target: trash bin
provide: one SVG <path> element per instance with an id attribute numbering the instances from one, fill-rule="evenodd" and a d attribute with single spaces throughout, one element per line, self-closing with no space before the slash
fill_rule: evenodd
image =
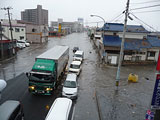
<path id="1" fill-rule="evenodd" d="M 128 81 L 131 82 L 138 82 L 138 75 L 131 73 L 130 73 L 128 77 Z"/>

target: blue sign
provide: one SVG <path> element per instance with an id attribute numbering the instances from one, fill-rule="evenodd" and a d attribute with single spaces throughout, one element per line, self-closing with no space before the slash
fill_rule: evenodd
<path id="1" fill-rule="evenodd" d="M 156 79 L 156 80 L 155 84 L 152 98 L 151 107 L 153 109 L 160 109 L 160 74 L 157 74 Z"/>

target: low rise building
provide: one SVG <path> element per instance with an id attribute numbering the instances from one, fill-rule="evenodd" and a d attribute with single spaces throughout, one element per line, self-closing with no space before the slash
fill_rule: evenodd
<path id="1" fill-rule="evenodd" d="M 2 35 L 2 40 L 0 40 L 0 60 L 1 60 L 11 57 L 16 54 L 16 48 L 15 50 L 16 46 L 16 40 L 13 40 L 13 41 L 3 34 Z"/>
<path id="2" fill-rule="evenodd" d="M 26 28 L 25 24 L 23 24 L 17 23 L 17 20 L 11 20 L 12 29 L 13 39 L 18 40 L 26 40 Z M 2 32 L 4 35 L 10 39 L 11 39 L 11 35 L 10 28 L 9 20 L 5 19 L 1 19 L 2 28 Z"/>
<path id="3" fill-rule="evenodd" d="M 62 19 L 60 22 L 58 21 L 51 21 L 51 27 L 54 28 L 59 28 L 59 23 L 61 24 L 61 29 L 65 31 L 65 33 L 69 34 L 75 32 L 83 32 L 84 26 L 83 28 L 83 24 L 79 23 L 78 21 L 72 22 L 64 22 Z"/>
<path id="4" fill-rule="evenodd" d="M 19 20 L 18 23 L 24 24 L 26 27 L 26 40 L 31 43 L 43 43 L 48 41 L 48 33 L 49 29 L 48 31 L 48 25 L 40 25 L 27 22 Z"/>
<path id="5" fill-rule="evenodd" d="M 150 35 L 151 32 L 147 31 L 143 26 L 135 25 L 127 25 L 127 28 L 125 38 L 124 47 L 123 64 L 128 63 L 138 63 L 151 62 L 155 62 L 158 60 L 158 56 L 160 48 L 160 41 L 157 36 Z M 102 39 L 98 39 L 99 42 L 98 47 L 100 52 L 99 52 L 103 59 L 104 56 L 106 62 L 110 64 L 112 64 L 114 60 L 114 64 L 118 64 L 118 62 L 120 51 L 121 44 L 123 33 L 123 24 L 115 23 L 107 23 L 104 25 L 104 29 L 101 30 L 101 34 L 102 33 L 104 32 L 104 36 Z"/>

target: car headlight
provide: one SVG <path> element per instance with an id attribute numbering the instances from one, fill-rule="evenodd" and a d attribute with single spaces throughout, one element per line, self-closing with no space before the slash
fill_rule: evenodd
<path id="1" fill-rule="evenodd" d="M 30 89 L 34 90 L 35 88 L 35 86 L 29 86 Z"/>
<path id="2" fill-rule="evenodd" d="M 46 88 L 46 91 L 51 91 L 53 89 L 51 88 Z"/>

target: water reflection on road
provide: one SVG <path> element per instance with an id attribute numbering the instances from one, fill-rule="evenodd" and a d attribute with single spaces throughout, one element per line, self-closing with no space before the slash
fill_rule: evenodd
<path id="1" fill-rule="evenodd" d="M 100 64 L 98 55 L 94 45 L 92 41 L 91 42 L 85 33 L 74 33 L 67 36 L 59 38 L 49 38 L 48 43 L 40 45 L 33 45 L 18 52 L 17 57 L 8 61 L 4 62 L 1 66 L 0 71 L 0 77 L 8 80 L 24 72 L 30 71 L 34 63 L 35 57 L 56 45 L 68 45 L 70 48 L 70 56 L 69 63 L 71 63 L 73 55 L 72 51 L 73 47 L 77 46 L 84 51 L 84 61 L 82 65 L 82 71 L 78 79 L 79 85 L 80 85 L 78 94 L 78 98 L 75 105 L 75 111 L 74 120 L 99 120 L 101 116 L 101 120 L 143 120 L 145 113 L 145 111 L 149 106 L 153 89 L 155 72 L 155 66 L 123 66 L 121 70 L 121 77 L 119 91 L 117 95 L 115 92 L 115 78 L 117 67 L 113 66 L 105 66 Z M 37 102 L 37 96 L 32 96 L 28 91 L 23 99 L 25 106 L 27 115 L 29 115 L 31 110 L 33 109 L 34 115 L 32 114 L 33 117 L 36 117 L 42 110 L 42 104 L 44 109 L 46 104 L 50 104 L 54 101 L 55 97 L 47 97 L 43 96 L 42 98 L 38 96 L 41 101 Z M 129 73 L 134 73 L 139 75 L 139 83 L 128 83 L 127 80 Z M 149 78 L 149 80 L 146 80 L 145 77 Z M 40 116 L 36 119 L 39 120 Z M 35 106 L 33 107 L 27 107 L 29 106 Z M 43 119 L 45 116 L 43 113 Z M 60 92 L 56 93 L 59 94 Z"/>

